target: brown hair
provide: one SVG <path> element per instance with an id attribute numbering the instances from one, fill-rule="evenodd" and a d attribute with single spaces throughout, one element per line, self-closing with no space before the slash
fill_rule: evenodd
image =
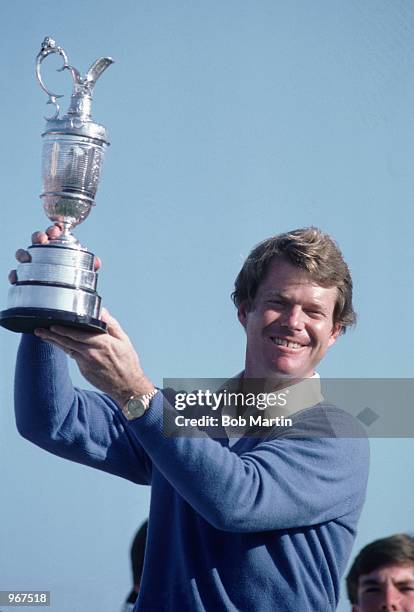
<path id="1" fill-rule="evenodd" d="M 265 277 L 271 261 L 278 257 L 283 258 L 299 268 L 309 272 L 313 280 L 323 287 L 337 287 L 338 295 L 333 315 L 333 322 L 342 326 L 343 334 L 347 326 L 354 325 L 356 321 L 356 315 L 352 303 L 352 290 L 353 286 L 349 269 L 338 246 L 332 238 L 314 226 L 295 230 L 268 238 L 257 245 L 251 252 L 247 258 L 235 281 L 235 289 L 231 296 L 237 308 L 244 304 L 251 310 L 259 286 Z"/>
<path id="2" fill-rule="evenodd" d="M 393 564 L 402 565 L 414 565 L 414 537 L 403 533 L 393 535 L 387 538 L 379 539 L 365 546 L 356 557 L 346 578 L 347 592 L 351 604 L 356 605 L 358 600 L 358 586 L 360 576 L 370 573 L 378 568 Z"/>

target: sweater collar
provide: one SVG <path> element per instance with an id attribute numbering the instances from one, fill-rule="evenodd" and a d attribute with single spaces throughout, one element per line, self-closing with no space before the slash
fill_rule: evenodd
<path id="1" fill-rule="evenodd" d="M 324 400 L 321 390 L 321 383 L 319 374 L 315 373 L 312 377 L 304 379 L 274 391 L 267 385 L 264 386 L 265 391 L 260 394 L 260 411 L 255 405 L 251 405 L 244 410 L 243 416 L 249 419 L 251 415 L 260 415 L 266 419 L 275 419 L 278 417 L 289 417 L 301 411 L 314 406 L 318 404 Z M 242 371 L 228 381 L 229 384 L 223 385 L 222 389 L 230 387 L 232 391 L 243 391 L 243 379 L 244 372 Z M 222 414 L 231 416 L 233 417 L 240 413 L 240 407 L 231 404 L 223 407 Z M 225 428 L 228 435 L 234 436 L 235 429 L 241 433 L 239 427 L 226 426 Z"/>

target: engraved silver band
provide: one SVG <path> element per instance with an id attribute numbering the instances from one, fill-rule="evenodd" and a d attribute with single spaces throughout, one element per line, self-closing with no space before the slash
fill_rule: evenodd
<path id="1" fill-rule="evenodd" d="M 58 287 L 43 285 L 32 285 L 15 285 L 10 288 L 8 298 L 8 308 L 40 308 L 62 310 L 82 315 L 88 315 L 94 318 L 99 318 L 100 314 L 101 297 L 95 293 L 91 293 L 78 289 L 74 289 L 63 287 Z"/>
<path id="2" fill-rule="evenodd" d="M 80 249 L 67 248 L 63 246 L 41 245 L 31 245 L 28 250 L 32 263 L 50 264 L 68 266 L 79 268 L 90 271 L 93 271 L 94 267 L 94 254 Z"/>
<path id="3" fill-rule="evenodd" d="M 25 263 L 19 265 L 16 270 L 18 283 L 27 283 L 31 282 L 38 283 L 45 282 L 43 283 L 69 285 L 73 288 L 94 291 L 96 290 L 97 280 L 97 274 L 93 272 L 81 269 L 63 265 L 34 263 Z"/>

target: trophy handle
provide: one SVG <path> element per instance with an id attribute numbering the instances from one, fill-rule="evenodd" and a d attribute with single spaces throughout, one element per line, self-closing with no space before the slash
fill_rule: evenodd
<path id="1" fill-rule="evenodd" d="M 64 64 L 58 71 L 62 71 L 66 69 L 78 72 L 69 65 L 67 56 L 63 48 L 57 45 L 55 41 L 50 37 L 46 37 L 42 43 L 41 49 L 36 58 L 36 73 L 37 79 L 41 87 L 49 97 L 47 104 L 51 104 L 55 105 L 56 110 L 54 115 L 50 117 L 45 117 L 46 120 L 55 120 L 59 115 L 60 107 L 56 99 L 63 97 L 63 94 L 57 94 L 48 89 L 43 80 L 40 69 L 43 61 L 48 55 L 57 53 L 63 58 Z"/>

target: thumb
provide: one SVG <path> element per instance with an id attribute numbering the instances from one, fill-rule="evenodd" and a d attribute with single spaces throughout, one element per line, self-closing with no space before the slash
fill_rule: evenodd
<path id="1" fill-rule="evenodd" d="M 108 328 L 107 330 L 109 334 L 119 339 L 123 339 L 125 337 L 125 333 L 119 323 L 115 318 L 111 316 L 109 312 L 106 308 L 102 308 L 101 315 L 101 320 L 106 323 Z"/>

